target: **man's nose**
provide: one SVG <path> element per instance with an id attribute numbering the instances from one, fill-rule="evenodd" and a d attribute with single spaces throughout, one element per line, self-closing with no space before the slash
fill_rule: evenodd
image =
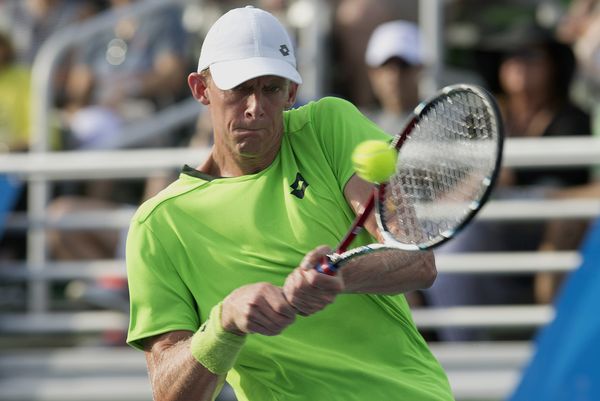
<path id="1" fill-rule="evenodd" d="M 264 100 L 260 91 L 256 90 L 249 95 L 247 99 L 246 112 L 246 116 L 252 118 L 256 118 L 264 116 L 264 108 L 262 102 Z"/>

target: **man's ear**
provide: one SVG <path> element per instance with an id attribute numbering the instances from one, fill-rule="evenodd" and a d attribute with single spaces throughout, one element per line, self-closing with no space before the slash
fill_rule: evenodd
<path id="1" fill-rule="evenodd" d="M 296 83 L 290 81 L 289 84 L 288 93 L 288 97 L 286 103 L 286 109 L 291 109 L 294 104 L 295 104 L 296 100 L 297 93 L 299 85 Z"/>
<path id="2" fill-rule="evenodd" d="M 199 73 L 195 72 L 188 75 L 188 84 L 192 93 L 193 97 L 201 103 L 205 105 L 210 104 L 208 93 L 208 83 L 206 78 Z"/>

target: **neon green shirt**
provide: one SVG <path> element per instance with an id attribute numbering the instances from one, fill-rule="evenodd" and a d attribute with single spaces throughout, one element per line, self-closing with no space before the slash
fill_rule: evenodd
<path id="1" fill-rule="evenodd" d="M 353 173 L 350 155 L 356 144 L 366 139 L 390 139 L 349 103 L 336 98 L 327 98 L 285 113 L 285 132 L 279 154 L 270 166 L 257 174 L 231 178 L 210 178 L 196 172 L 184 171 L 176 182 L 139 208 L 130 227 L 127 249 L 127 261 L 131 301 L 131 314 L 128 343 L 140 349 L 143 338 L 174 330 L 196 331 L 214 306 L 235 289 L 245 284 L 265 281 L 280 285 L 308 251 L 321 244 L 335 247 L 355 217 L 343 194 L 343 188 Z M 318 314 L 299 318 L 279 336 L 250 335 L 227 379 L 240 401 L 299 400 L 452 400 L 446 376 L 416 329 L 404 296 L 388 296 L 345 294 Z M 362 234 L 354 245 L 372 242 L 368 234 Z"/>

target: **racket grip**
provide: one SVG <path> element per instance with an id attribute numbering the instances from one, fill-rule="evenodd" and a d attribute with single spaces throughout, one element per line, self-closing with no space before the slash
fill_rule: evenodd
<path id="1" fill-rule="evenodd" d="M 315 269 L 319 272 L 327 275 L 334 276 L 337 274 L 337 268 L 331 261 L 329 257 L 325 256 L 324 256 L 320 262 L 316 265 Z"/>

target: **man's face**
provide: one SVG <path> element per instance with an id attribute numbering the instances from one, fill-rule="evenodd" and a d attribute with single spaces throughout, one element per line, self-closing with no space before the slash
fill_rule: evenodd
<path id="1" fill-rule="evenodd" d="M 397 58 L 393 58 L 379 67 L 369 69 L 369 77 L 373 91 L 375 95 L 385 109 L 395 109 L 399 107 L 403 108 L 402 112 L 409 112 L 418 102 L 419 98 L 418 89 L 419 75 L 420 69 L 416 66 L 412 66 L 402 60 Z"/>
<path id="2" fill-rule="evenodd" d="M 283 131 L 283 111 L 294 103 L 297 85 L 283 78 L 272 76 L 264 76 L 247 81 L 230 90 L 220 90 L 210 78 L 206 79 L 206 94 L 213 126 L 216 144 L 224 145 L 234 157 L 239 157 L 244 159 L 261 158 L 271 154 L 279 149 L 280 141 Z"/>

